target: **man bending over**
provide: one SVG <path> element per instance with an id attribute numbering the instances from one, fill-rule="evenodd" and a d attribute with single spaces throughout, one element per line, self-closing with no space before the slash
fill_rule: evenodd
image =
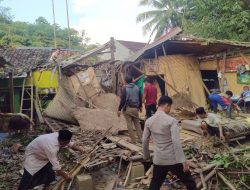
<path id="1" fill-rule="evenodd" d="M 51 182 L 55 181 L 55 174 L 63 177 L 66 181 L 70 181 L 71 177 L 66 173 L 62 170 L 57 157 L 57 154 L 60 148 L 68 145 L 71 149 L 83 152 L 83 150 L 79 147 L 70 142 L 72 134 L 69 130 L 59 130 L 61 131 L 49 134 L 42 135 L 33 140 L 27 147 L 25 153 L 24 171 L 18 190 L 26 190 L 31 189 L 36 186 L 45 185 L 44 190 L 48 190 Z"/>
<path id="2" fill-rule="evenodd" d="M 221 122 L 217 115 L 213 113 L 206 113 L 205 109 L 202 107 L 200 107 L 196 109 L 196 113 L 199 118 L 199 119 L 201 122 L 200 128 L 202 135 L 218 136 L 219 137 L 224 141 L 225 141 L 225 138 L 223 133 L 223 129 L 220 123 Z"/>

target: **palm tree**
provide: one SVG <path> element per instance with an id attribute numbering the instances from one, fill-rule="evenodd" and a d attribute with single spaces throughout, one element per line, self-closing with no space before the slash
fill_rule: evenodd
<path id="1" fill-rule="evenodd" d="M 159 37 L 167 31 L 168 29 L 173 28 L 178 26 L 181 27 L 183 16 L 183 12 L 184 8 L 185 0 L 140 0 L 140 1 L 139 5 L 144 6 L 149 6 L 153 8 L 153 10 L 141 13 L 137 16 L 137 23 L 142 22 L 148 22 L 143 26 L 143 30 L 144 34 L 151 32 L 150 37 L 154 34 L 155 34 L 155 39 Z"/>

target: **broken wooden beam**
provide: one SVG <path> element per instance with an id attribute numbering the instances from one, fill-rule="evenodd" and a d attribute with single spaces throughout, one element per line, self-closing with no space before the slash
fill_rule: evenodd
<path id="1" fill-rule="evenodd" d="M 106 138 L 113 142 L 120 146 L 121 146 L 130 150 L 133 152 L 139 152 L 137 153 L 142 154 L 142 148 L 131 143 L 130 143 L 123 139 L 118 137 L 112 136 Z"/>

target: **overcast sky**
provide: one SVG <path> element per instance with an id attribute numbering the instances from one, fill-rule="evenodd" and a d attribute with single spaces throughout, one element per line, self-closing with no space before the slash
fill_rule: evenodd
<path id="1" fill-rule="evenodd" d="M 69 6 L 70 22 L 70 26 L 78 30 L 85 29 L 92 42 L 104 43 L 108 41 L 111 36 L 116 37 L 114 39 L 146 42 L 149 40 L 147 36 L 143 36 L 142 28 L 142 24 L 136 24 L 136 15 L 146 9 L 138 6 L 139 0 L 68 0 Z M 15 20 L 30 22 L 34 22 L 37 17 L 42 16 L 52 23 L 52 5 L 51 0 L 4 0 L 3 5 L 11 8 L 11 12 Z M 55 4 L 56 23 L 63 27 L 67 27 L 65 0 L 54 0 Z"/>

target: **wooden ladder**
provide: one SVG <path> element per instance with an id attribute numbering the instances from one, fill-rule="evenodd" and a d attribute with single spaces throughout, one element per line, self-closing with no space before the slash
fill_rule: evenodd
<path id="1" fill-rule="evenodd" d="M 22 91 L 21 100 L 20 113 L 22 113 L 28 115 L 31 121 L 33 121 L 34 109 L 34 96 L 33 81 L 32 72 L 31 74 L 31 82 L 30 86 L 26 86 L 25 83 L 26 83 L 26 79 L 24 78 L 23 82 Z M 28 104 L 28 108 L 27 106 Z"/>

